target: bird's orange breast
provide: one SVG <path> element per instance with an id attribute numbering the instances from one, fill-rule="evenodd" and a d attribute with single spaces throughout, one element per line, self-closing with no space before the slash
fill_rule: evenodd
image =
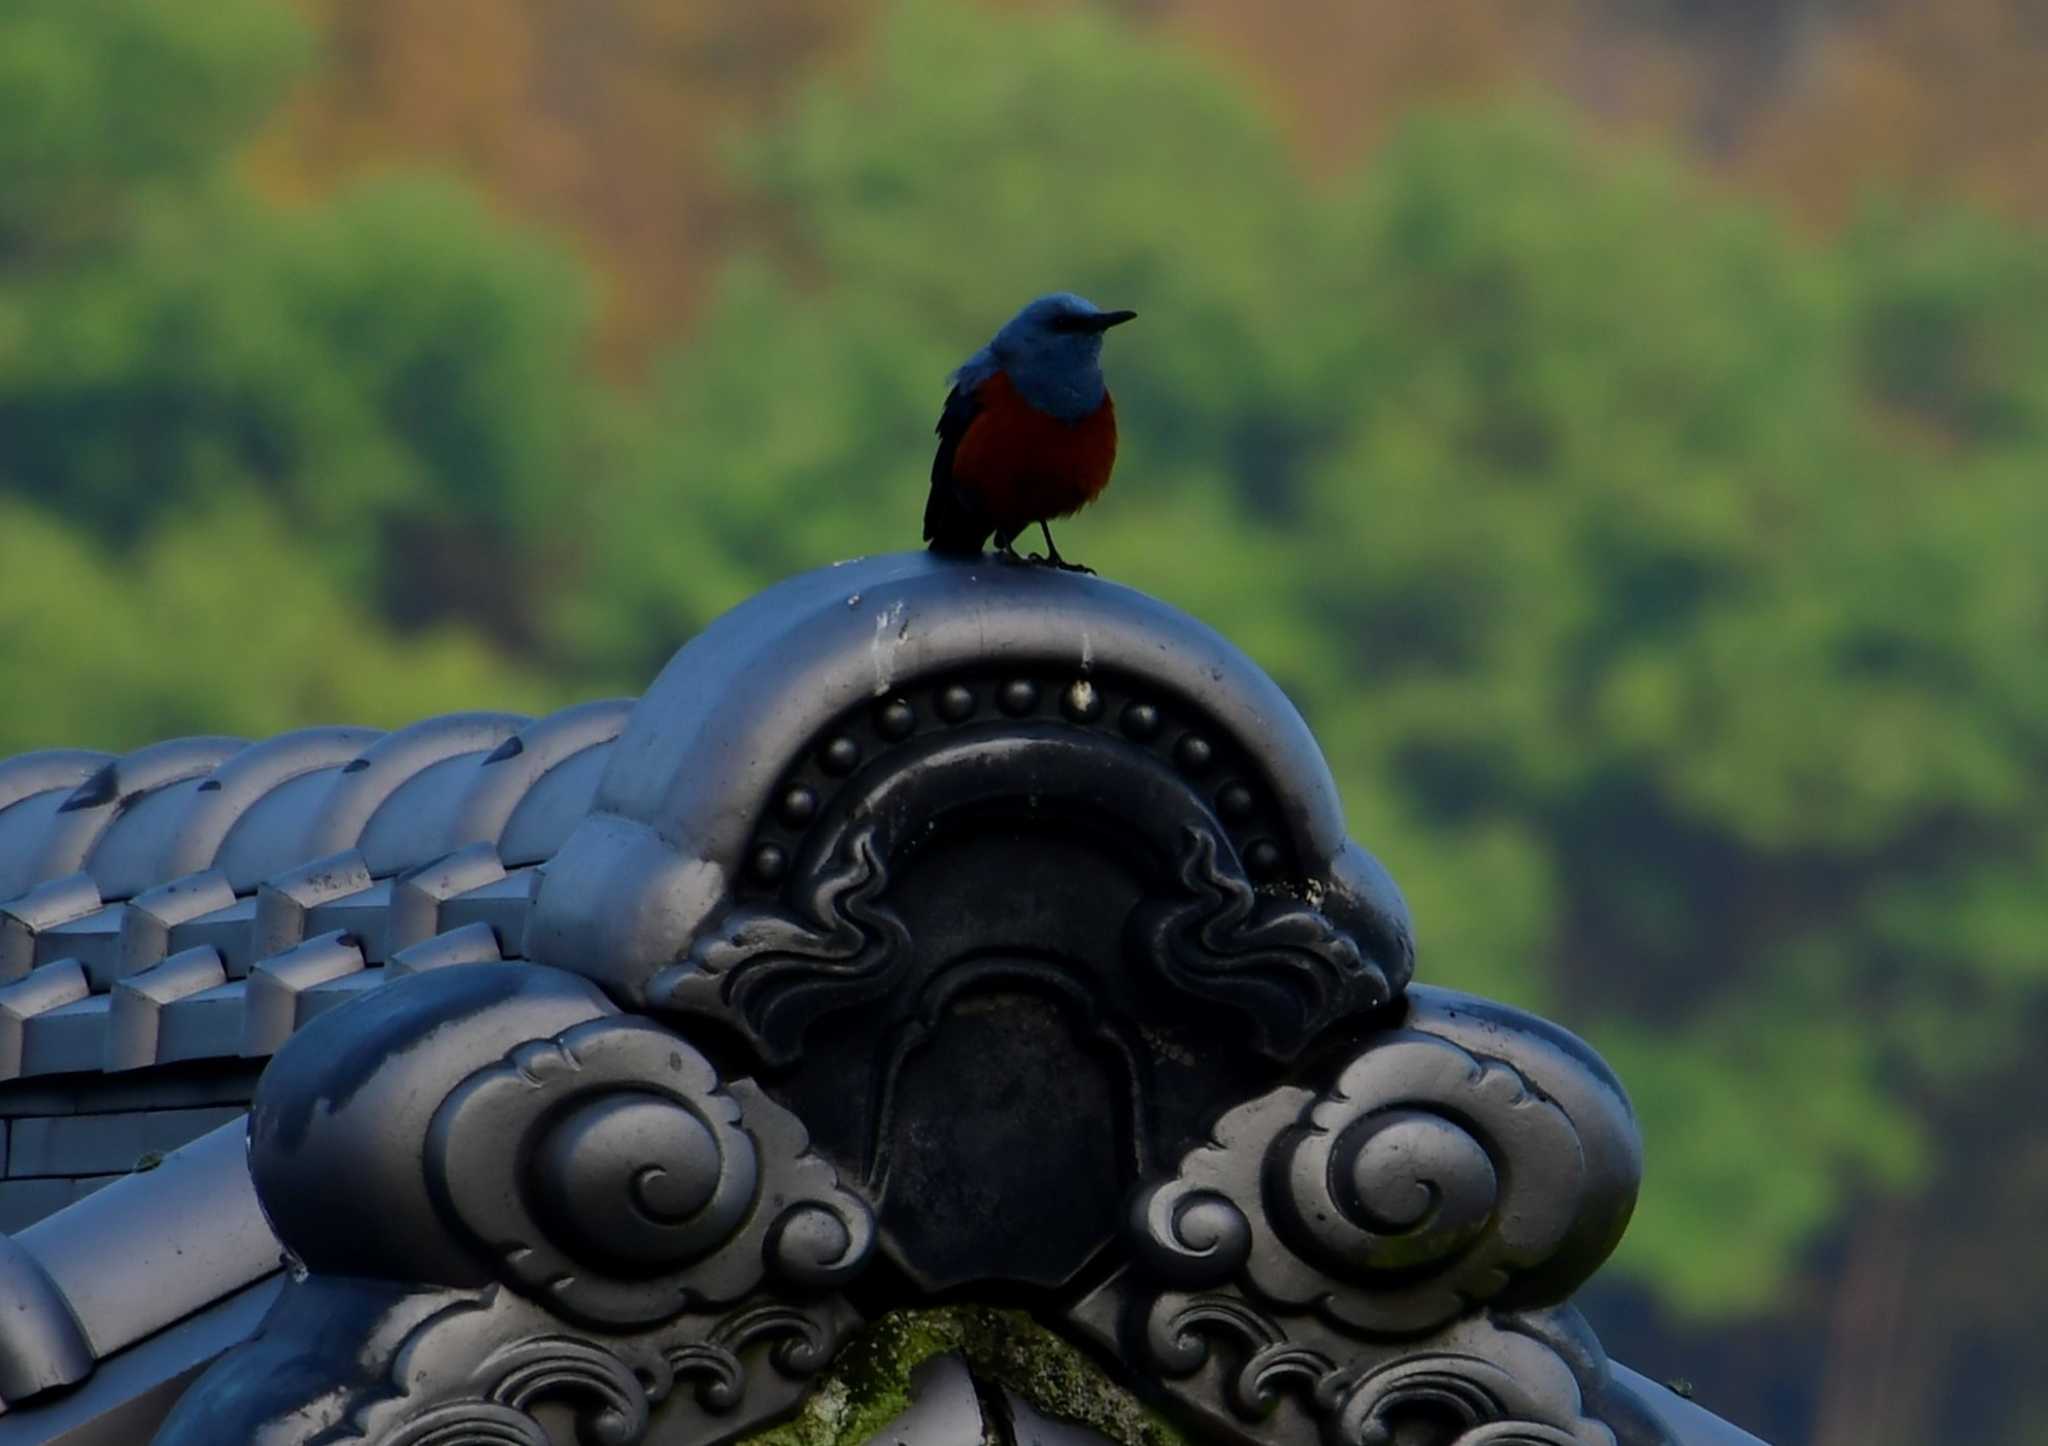
<path id="1" fill-rule="evenodd" d="M 1101 405 L 1089 415 L 1071 423 L 1035 408 L 1022 397 L 1005 374 L 997 370 L 974 393 L 978 411 L 960 440 L 951 468 L 956 483 L 974 493 L 1001 535 L 1013 535 L 1032 523 L 1067 516 L 1094 500 L 1108 484 L 1116 456 L 1117 430 L 1113 403 L 1106 390 Z"/>

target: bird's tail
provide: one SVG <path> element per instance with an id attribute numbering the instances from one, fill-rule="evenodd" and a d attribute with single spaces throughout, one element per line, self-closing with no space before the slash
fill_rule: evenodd
<path id="1" fill-rule="evenodd" d="M 964 501 L 956 488 L 936 479 L 927 500 L 923 525 L 923 538 L 934 553 L 955 556 L 974 556 L 981 552 L 983 543 L 992 529 L 992 525 L 979 509 Z"/>

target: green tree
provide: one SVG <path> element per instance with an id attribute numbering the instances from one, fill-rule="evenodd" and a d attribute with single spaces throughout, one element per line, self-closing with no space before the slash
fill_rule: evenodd
<path id="1" fill-rule="evenodd" d="M 369 180 L 316 207 L 284 212 L 251 196 L 231 172 L 237 142 L 292 73 L 302 38 L 275 5 L 234 3 L 195 17 L 140 0 L 95 0 L 79 6 L 16 6 L 0 17 L 0 105 L 12 119 L 0 148 L 11 183 L 0 211 L 0 491 L 52 510 L 105 542 L 132 547 L 153 529 L 251 497 L 274 509 L 310 566 L 402 627 L 457 617 L 515 647 L 531 646 L 547 589 L 573 560 L 581 479 L 602 432 L 594 386 L 583 366 L 591 290 L 577 265 L 545 242 L 508 230 L 460 188 L 426 178 Z"/>
<path id="2" fill-rule="evenodd" d="M 8 697 L 0 753 L 65 743 L 121 748 L 183 731 L 268 733 L 312 721 L 402 722 L 449 707 L 544 705 L 566 698 L 512 659 L 532 652 L 549 596 L 575 561 L 583 477 L 603 439 L 605 402 L 582 365 L 591 291 L 579 267 L 546 242 L 507 229 L 460 188 L 426 177 L 367 180 L 316 206 L 284 211 L 251 195 L 234 173 L 239 144 L 299 71 L 306 40 L 286 10 L 266 0 L 241 0 L 189 10 L 142 0 L 31 1 L 0 11 L 0 256 L 0 692 Z"/>
<path id="3" fill-rule="evenodd" d="M 394 728 L 439 711 L 481 706 L 540 712 L 572 700 L 560 689 L 511 664 L 472 634 L 444 625 L 394 638 L 369 612 L 308 565 L 305 547 L 271 507 L 249 498 L 165 524 L 117 556 L 43 511 L 0 497 L 0 688 L 9 700 L 0 717 L 0 757 L 51 745 L 121 749 L 190 733 L 260 738 L 314 722 L 341 720 Z"/>
<path id="4" fill-rule="evenodd" d="M 0 140 L 0 241 L 1 277 L 16 282 L 25 264 L 103 252 L 132 242 L 153 206 L 182 192 L 216 185 L 222 153 L 267 112 L 295 76 L 306 49 L 303 35 L 286 12 L 265 0 L 223 0 L 197 11 L 134 0 L 14 0 L 0 17 Z"/>

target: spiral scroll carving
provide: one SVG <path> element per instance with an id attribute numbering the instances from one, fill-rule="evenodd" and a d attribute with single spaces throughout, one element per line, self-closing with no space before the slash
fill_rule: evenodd
<path id="1" fill-rule="evenodd" d="M 552 1438 L 536 1419 L 535 1409 L 544 1399 L 568 1404 L 575 1412 L 580 1439 L 590 1446 L 634 1446 L 646 1436 L 651 1404 L 667 1393 L 668 1378 L 655 1373 L 650 1384 L 614 1352 L 584 1340 L 550 1333 L 500 1347 L 476 1369 L 485 1389 L 481 1395 L 442 1403 L 413 1416 L 388 1437 L 389 1446 L 550 1446 Z"/>
<path id="2" fill-rule="evenodd" d="M 656 1008 L 711 1014 L 743 1026 L 769 1064 L 786 1065 L 798 1059 L 804 1031 L 819 1012 L 879 996 L 891 989 L 909 956 L 909 933 L 894 912 L 878 901 L 890 881 L 876 824 L 850 832 L 833 859 L 800 889 L 796 905 L 734 906 L 706 931 L 681 963 L 658 973 L 648 986 L 649 1002 Z"/>
<path id="3" fill-rule="evenodd" d="M 834 1341 L 829 1329 L 800 1310 L 786 1306 L 767 1304 L 741 1310 L 725 1320 L 704 1340 L 672 1349 L 665 1358 L 677 1379 L 697 1378 L 696 1398 L 706 1411 L 717 1416 L 733 1411 L 743 1399 L 746 1377 L 742 1354 L 749 1346 L 771 1340 L 770 1362 L 785 1379 L 806 1380 L 824 1368 L 831 1358 Z"/>
<path id="4" fill-rule="evenodd" d="M 1585 1414 L 1582 1392 L 1568 1364 L 1549 1347 L 1531 1337 L 1476 1320 L 1446 1334 L 1436 1349 L 1401 1356 L 1353 1376 L 1324 1418 L 1324 1436 L 1331 1446 L 1388 1446 L 1411 1438 L 1401 1433 L 1403 1421 L 1421 1416 L 1436 1426 L 1446 1446 L 1617 1446 L 1612 1429 Z"/>
<path id="5" fill-rule="evenodd" d="M 448 1403 L 415 1419 L 389 1440 L 389 1446 L 553 1446 L 549 1433 L 532 1415 L 492 1402 L 479 1400 Z"/>
<path id="6" fill-rule="evenodd" d="M 1178 1289 L 1211 1286 L 1241 1277 L 1264 1298 L 1374 1333 L 1422 1333 L 1495 1296 L 1555 1253 L 1588 1202 L 1582 1144 L 1574 1121 L 1506 1061 L 1480 1058 L 1445 1039 L 1412 1031 L 1394 1031 L 1352 1061 L 1323 1095 L 1286 1087 L 1230 1112 L 1218 1123 L 1212 1144 L 1187 1156 L 1176 1176 L 1143 1192 L 1133 1205 L 1132 1238 L 1139 1257 L 1157 1279 Z"/>
<path id="7" fill-rule="evenodd" d="M 1411 1033 L 1375 1048 L 1352 1063 L 1300 1126 L 1270 1147 L 1262 1167 L 1279 1249 L 1255 1253 L 1250 1263 L 1255 1284 L 1273 1298 L 1319 1307 L 1349 1324 L 1370 1329 L 1426 1329 L 1502 1292 L 1518 1270 L 1538 1265 L 1561 1243 L 1582 1205 L 1584 1170 L 1580 1140 L 1570 1119 L 1506 1062 L 1480 1060 L 1448 1041 Z"/>
<path id="8" fill-rule="evenodd" d="M 1374 1034 L 1319 1087 L 1283 1085 L 1222 1115 L 1207 1142 L 1132 1200 L 1127 1229 L 1133 1264 L 1074 1308 L 1072 1318 L 1100 1342 L 1138 1358 L 1164 1389 L 1240 1440 L 1297 1442 L 1312 1434 L 1330 1446 L 1670 1446 L 1670 1436 L 1613 1381 L 1595 1343 L 1562 1302 L 1612 1246 L 1635 1195 L 1640 1149 L 1627 1103 L 1593 1054 L 1561 1033 L 1500 1008 L 1427 992 L 1408 1009 L 1409 1026 Z"/>
<path id="9" fill-rule="evenodd" d="M 1142 1192 L 1133 1202 L 1131 1237 L 1140 1256 L 1157 1276 L 1179 1287 L 1197 1287 L 1231 1280 L 1248 1259 L 1253 1243 L 1252 1226 L 1244 1210 L 1224 1192 L 1193 1183 L 1185 1175 Z"/>
<path id="10" fill-rule="evenodd" d="M 709 1303 L 738 1300 L 770 1272 L 793 1285 L 819 1289 L 843 1280 L 864 1263 L 872 1243 L 873 1225 L 865 1203 L 840 1188 L 830 1167 L 811 1153 L 801 1124 L 746 1084 L 724 1090 L 709 1062 L 677 1036 L 646 1020 L 605 1018 L 526 1045 L 461 1084 L 441 1106 L 429 1137 L 426 1166 L 438 1203 L 512 1285 L 582 1320 L 611 1326 L 648 1324 Z"/>
<path id="11" fill-rule="evenodd" d="M 1147 904 L 1134 911 L 1129 927 L 1133 950 L 1179 989 L 1238 1008 L 1249 1022 L 1255 1047 L 1274 1058 L 1290 1059 L 1323 1028 L 1339 1018 L 1385 1003 L 1397 992 L 1379 963 L 1361 949 L 1358 939 L 1309 904 L 1281 896 L 1260 896 L 1228 845 L 1215 830 L 1190 825 L 1183 829 L 1177 872 L 1180 896 Z"/>
<path id="12" fill-rule="evenodd" d="M 556 1446 L 560 1439 L 542 1422 L 566 1412 L 581 1446 L 638 1446 L 648 1440 L 726 1439 L 786 1412 L 833 1358 L 858 1319 L 842 1300 L 814 1297 L 800 1305 L 758 1296 L 723 1314 L 688 1314 L 651 1331 L 568 1333 L 548 1308 L 495 1285 L 475 1291 L 441 1292 L 397 1309 L 414 1320 L 408 1329 L 375 1331 L 364 1342 L 348 1385 L 317 1409 L 292 1409 L 252 1427 L 247 1420 L 209 1420 L 207 1440 L 260 1440 L 280 1446 L 310 1446 L 343 1438 L 370 1446 Z M 315 1335 L 331 1329 L 330 1312 L 312 1298 L 297 1319 Z"/>
<path id="13" fill-rule="evenodd" d="M 1541 1340 L 1478 1318 L 1452 1326 L 1416 1348 L 1382 1347 L 1348 1351 L 1295 1339 L 1283 1323 L 1234 1292 L 1166 1293 L 1155 1296 L 1130 1325 L 1141 1359 L 1164 1379 L 1198 1389 L 1206 1379 L 1232 1417 L 1248 1426 L 1264 1428 L 1288 1396 L 1313 1421 L 1327 1446 L 1380 1446 L 1425 1441 L 1446 1446 L 1617 1446 L 1611 1429 L 1584 1414 L 1584 1395 L 1569 1363 Z"/>
<path id="14" fill-rule="evenodd" d="M 1269 1415 L 1285 1389 L 1297 1389 L 1318 1411 L 1333 1411 L 1343 1390 L 1343 1373 L 1328 1354 L 1290 1340 L 1283 1327 L 1240 1298 L 1222 1293 L 1197 1296 L 1168 1293 L 1155 1298 L 1141 1322 L 1145 1359 L 1169 1379 L 1192 1376 L 1211 1363 L 1214 1343 L 1226 1343 L 1238 1359 L 1235 1369 L 1225 1372 L 1224 1396 L 1232 1411 L 1247 1422 Z"/>

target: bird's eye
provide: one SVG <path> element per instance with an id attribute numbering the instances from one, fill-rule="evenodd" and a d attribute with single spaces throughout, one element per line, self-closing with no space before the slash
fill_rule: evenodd
<path id="1" fill-rule="evenodd" d="M 1050 329 L 1057 332 L 1070 333 L 1086 331 L 1092 318 L 1080 313 L 1067 312 L 1055 316 L 1049 323 Z"/>

